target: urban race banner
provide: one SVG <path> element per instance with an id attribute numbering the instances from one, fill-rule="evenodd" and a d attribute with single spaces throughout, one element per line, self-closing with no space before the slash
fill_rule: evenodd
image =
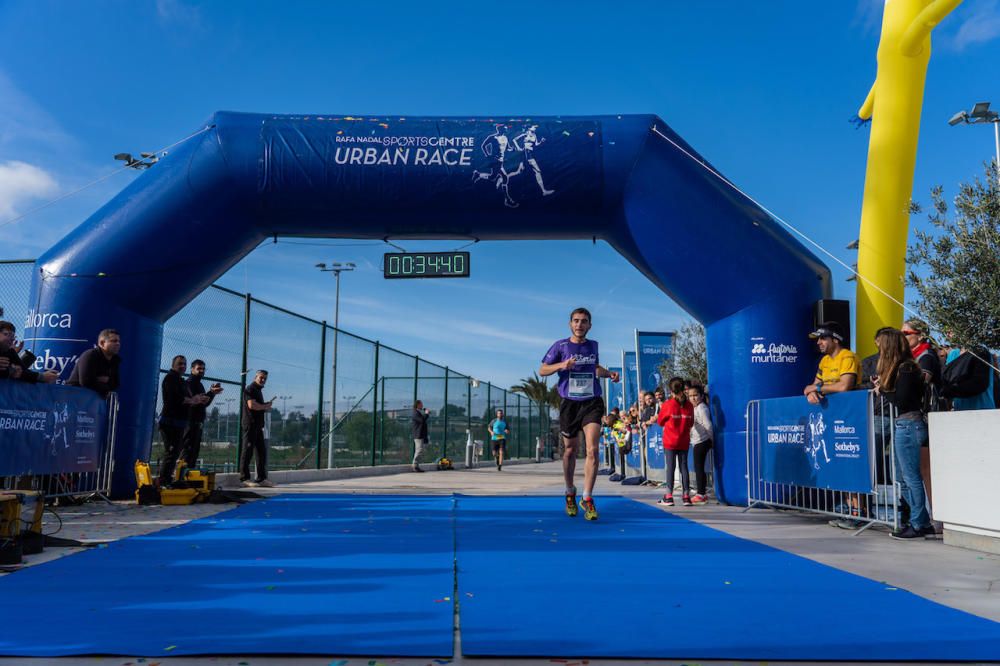
<path id="1" fill-rule="evenodd" d="M 606 409 L 610 414 L 610 410 L 616 407 L 623 412 L 624 409 L 623 382 L 621 378 L 622 372 L 622 368 L 609 366 L 607 369 L 611 372 L 618 372 L 620 378 L 618 382 L 613 382 L 609 379 L 605 380 L 606 392 Z"/>
<path id="2" fill-rule="evenodd" d="M 98 394 L 86 389 L 59 385 L 31 384 L 14 381 L 0 381 L 0 476 L 12 476 L 88 472 L 96 471 L 105 439 L 107 420 L 107 404 Z"/>
<path id="3" fill-rule="evenodd" d="M 812 405 L 802 396 L 761 400 L 758 435 L 761 449 L 761 478 L 769 482 L 852 492 L 869 493 L 874 490 L 873 453 L 869 423 L 869 393 L 864 390 L 829 395 L 820 405 Z"/>
<path id="4" fill-rule="evenodd" d="M 636 330 L 635 334 L 637 358 L 637 368 L 639 387 L 640 391 L 652 391 L 661 386 L 670 378 L 661 376 L 661 368 L 665 365 L 672 368 L 673 358 L 673 346 L 674 332 L 645 332 Z"/>
<path id="5" fill-rule="evenodd" d="M 623 373 L 622 380 L 624 395 L 625 410 L 637 402 L 638 398 L 637 377 L 637 362 L 635 352 L 623 352 Z"/>

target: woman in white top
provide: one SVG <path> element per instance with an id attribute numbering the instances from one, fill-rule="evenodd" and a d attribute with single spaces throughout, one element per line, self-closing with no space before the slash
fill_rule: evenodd
<path id="1" fill-rule="evenodd" d="M 693 504 L 707 504 L 707 486 L 706 463 L 707 456 L 713 445 L 713 430 L 710 413 L 702 386 L 698 384 L 692 384 L 686 391 L 688 399 L 694 406 L 694 423 L 690 436 L 694 459 L 694 468 L 696 480 L 696 493 L 691 500 Z"/>

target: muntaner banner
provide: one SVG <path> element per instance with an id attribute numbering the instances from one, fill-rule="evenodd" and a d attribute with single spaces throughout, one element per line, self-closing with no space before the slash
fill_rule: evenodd
<path id="1" fill-rule="evenodd" d="M 0 476 L 52 474 L 96 471 L 105 437 L 107 422 L 107 405 L 104 399 L 90 390 L 59 385 L 29 384 L 13 381 L 0 381 Z"/>
<path id="2" fill-rule="evenodd" d="M 635 334 L 637 358 L 637 369 L 639 389 L 643 391 L 652 391 L 661 386 L 670 377 L 662 377 L 661 369 L 664 365 L 668 367 L 672 366 L 673 356 L 673 344 L 674 334 L 670 332 L 646 332 L 637 330 Z"/>
<path id="3" fill-rule="evenodd" d="M 761 450 L 762 479 L 769 482 L 852 492 L 867 493 L 874 491 L 873 458 L 869 425 L 869 393 L 864 390 L 829 395 L 820 405 L 812 405 L 802 396 L 760 400 L 759 434 Z"/>

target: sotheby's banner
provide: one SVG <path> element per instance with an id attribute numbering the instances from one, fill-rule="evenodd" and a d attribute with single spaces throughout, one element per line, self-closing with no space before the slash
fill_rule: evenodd
<path id="1" fill-rule="evenodd" d="M 86 389 L 59 385 L 31 384 L 14 381 L 0 381 L 0 476 L 15 476 L 96 471 L 105 437 L 107 418 L 107 406 L 105 400 L 95 393 Z"/>
<path id="2" fill-rule="evenodd" d="M 868 417 L 868 391 L 854 391 L 829 395 L 820 405 L 812 405 L 803 396 L 761 400 L 758 432 L 761 450 L 761 479 L 770 482 L 870 494 L 875 489 Z"/>

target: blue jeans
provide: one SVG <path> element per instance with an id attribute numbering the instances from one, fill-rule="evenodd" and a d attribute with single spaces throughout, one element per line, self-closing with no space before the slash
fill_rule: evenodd
<path id="1" fill-rule="evenodd" d="M 930 519 L 926 504 L 924 485 L 920 470 L 920 459 L 921 447 L 928 439 L 927 425 L 923 420 L 897 419 L 895 423 L 895 457 L 897 481 L 901 483 L 902 496 L 910 508 L 910 524 L 916 531 L 930 526 Z"/>

